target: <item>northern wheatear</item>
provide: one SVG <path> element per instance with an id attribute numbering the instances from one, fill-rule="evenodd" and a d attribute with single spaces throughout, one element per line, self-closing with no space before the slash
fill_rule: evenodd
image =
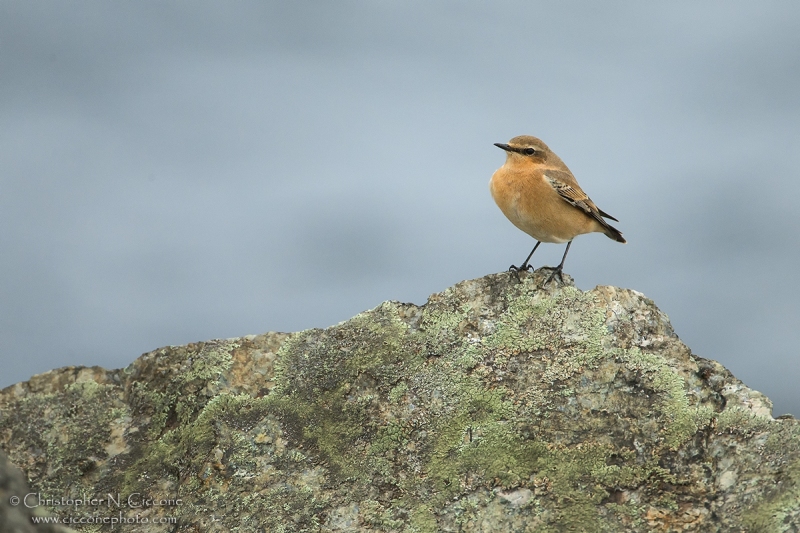
<path id="1" fill-rule="evenodd" d="M 535 251 L 542 242 L 553 243 L 568 243 L 560 264 L 556 267 L 544 267 L 554 270 L 544 283 L 546 284 L 557 274 L 560 279 L 564 263 L 572 241 L 578 235 L 599 231 L 617 242 L 627 243 L 621 232 L 607 223 L 604 218 L 619 221 L 598 208 L 579 186 L 574 176 L 561 159 L 536 137 L 524 135 L 515 137 L 506 144 L 500 143 L 494 144 L 507 152 L 506 163 L 493 174 L 490 183 L 491 194 L 505 216 L 517 227 L 538 241 L 520 268 L 512 265 L 509 270 L 517 272 L 533 268 L 528 263 Z"/>

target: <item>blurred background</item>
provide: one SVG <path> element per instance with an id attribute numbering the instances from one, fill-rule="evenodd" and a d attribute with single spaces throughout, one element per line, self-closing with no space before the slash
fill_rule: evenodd
<path id="1" fill-rule="evenodd" d="M 126 366 L 142 353 L 169 344 L 329 326 L 389 299 L 417 303 L 459 281 L 501 271 L 523 260 L 535 242 L 508 222 L 490 198 L 487 181 L 506 155 L 492 144 L 523 133 L 541 137 L 569 166 L 585 190 L 602 209 L 614 215 L 630 244 L 622 246 L 597 233 L 576 239 L 565 268 L 584 291 L 600 284 L 633 288 L 653 299 L 670 317 L 677 333 L 698 355 L 720 361 L 748 385 L 769 395 L 777 414 L 800 413 L 800 210 L 800 2 L 435 2 L 425 1 L 263 2 L 37 2 L 5 0 L 0 11 L 0 388 L 64 365 Z M 558 264 L 563 245 L 542 245 L 532 264 Z"/>

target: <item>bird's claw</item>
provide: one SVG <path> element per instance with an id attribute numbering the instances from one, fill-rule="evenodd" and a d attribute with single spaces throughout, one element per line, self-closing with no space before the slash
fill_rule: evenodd
<path id="1" fill-rule="evenodd" d="M 527 272 L 533 270 L 533 266 L 531 265 L 524 264 L 520 267 L 513 265 L 511 265 L 508 270 L 511 273 L 516 277 L 518 281 L 521 281 L 519 277 L 519 272 Z"/>
<path id="2" fill-rule="evenodd" d="M 552 271 L 550 275 L 545 281 L 542 286 L 543 287 L 545 286 L 557 276 L 558 279 L 563 286 L 564 282 L 562 275 L 562 268 L 564 268 L 560 265 L 557 267 L 549 267 L 545 266 L 540 268 L 547 269 L 551 269 Z"/>
<path id="3" fill-rule="evenodd" d="M 520 267 L 518 267 L 514 265 L 511 265 L 508 270 L 514 272 L 528 271 L 533 270 L 533 266 L 531 265 L 524 264 Z"/>

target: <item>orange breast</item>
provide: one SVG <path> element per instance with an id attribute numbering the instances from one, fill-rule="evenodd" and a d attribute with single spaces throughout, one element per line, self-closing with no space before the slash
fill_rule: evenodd
<path id="1" fill-rule="evenodd" d="M 553 243 L 565 243 L 580 234 L 598 231 L 599 226 L 596 221 L 562 199 L 559 195 L 545 180 L 541 172 L 516 171 L 503 166 L 494 173 L 490 182 L 490 190 L 494 200 L 506 217 L 518 228 L 539 241 Z"/>

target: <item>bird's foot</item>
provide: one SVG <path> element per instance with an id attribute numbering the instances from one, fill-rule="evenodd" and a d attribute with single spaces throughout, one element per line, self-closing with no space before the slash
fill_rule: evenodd
<path id="1" fill-rule="evenodd" d="M 525 262 L 522 266 L 518 267 L 514 265 L 511 265 L 507 271 L 514 272 L 529 271 L 533 270 L 533 266 L 526 263 Z"/>
<path id="2" fill-rule="evenodd" d="M 519 267 L 512 265 L 509 267 L 508 271 L 517 278 L 518 281 L 521 281 L 519 277 L 519 272 L 527 272 L 533 269 L 532 265 L 528 265 L 527 263 L 523 263 L 523 265 Z"/>
<path id="3" fill-rule="evenodd" d="M 542 269 L 552 270 L 551 274 L 548 277 L 543 284 L 542 287 L 546 286 L 552 280 L 557 277 L 563 286 L 564 282 L 562 275 L 563 264 L 558 266 L 556 267 L 543 266 Z"/>

